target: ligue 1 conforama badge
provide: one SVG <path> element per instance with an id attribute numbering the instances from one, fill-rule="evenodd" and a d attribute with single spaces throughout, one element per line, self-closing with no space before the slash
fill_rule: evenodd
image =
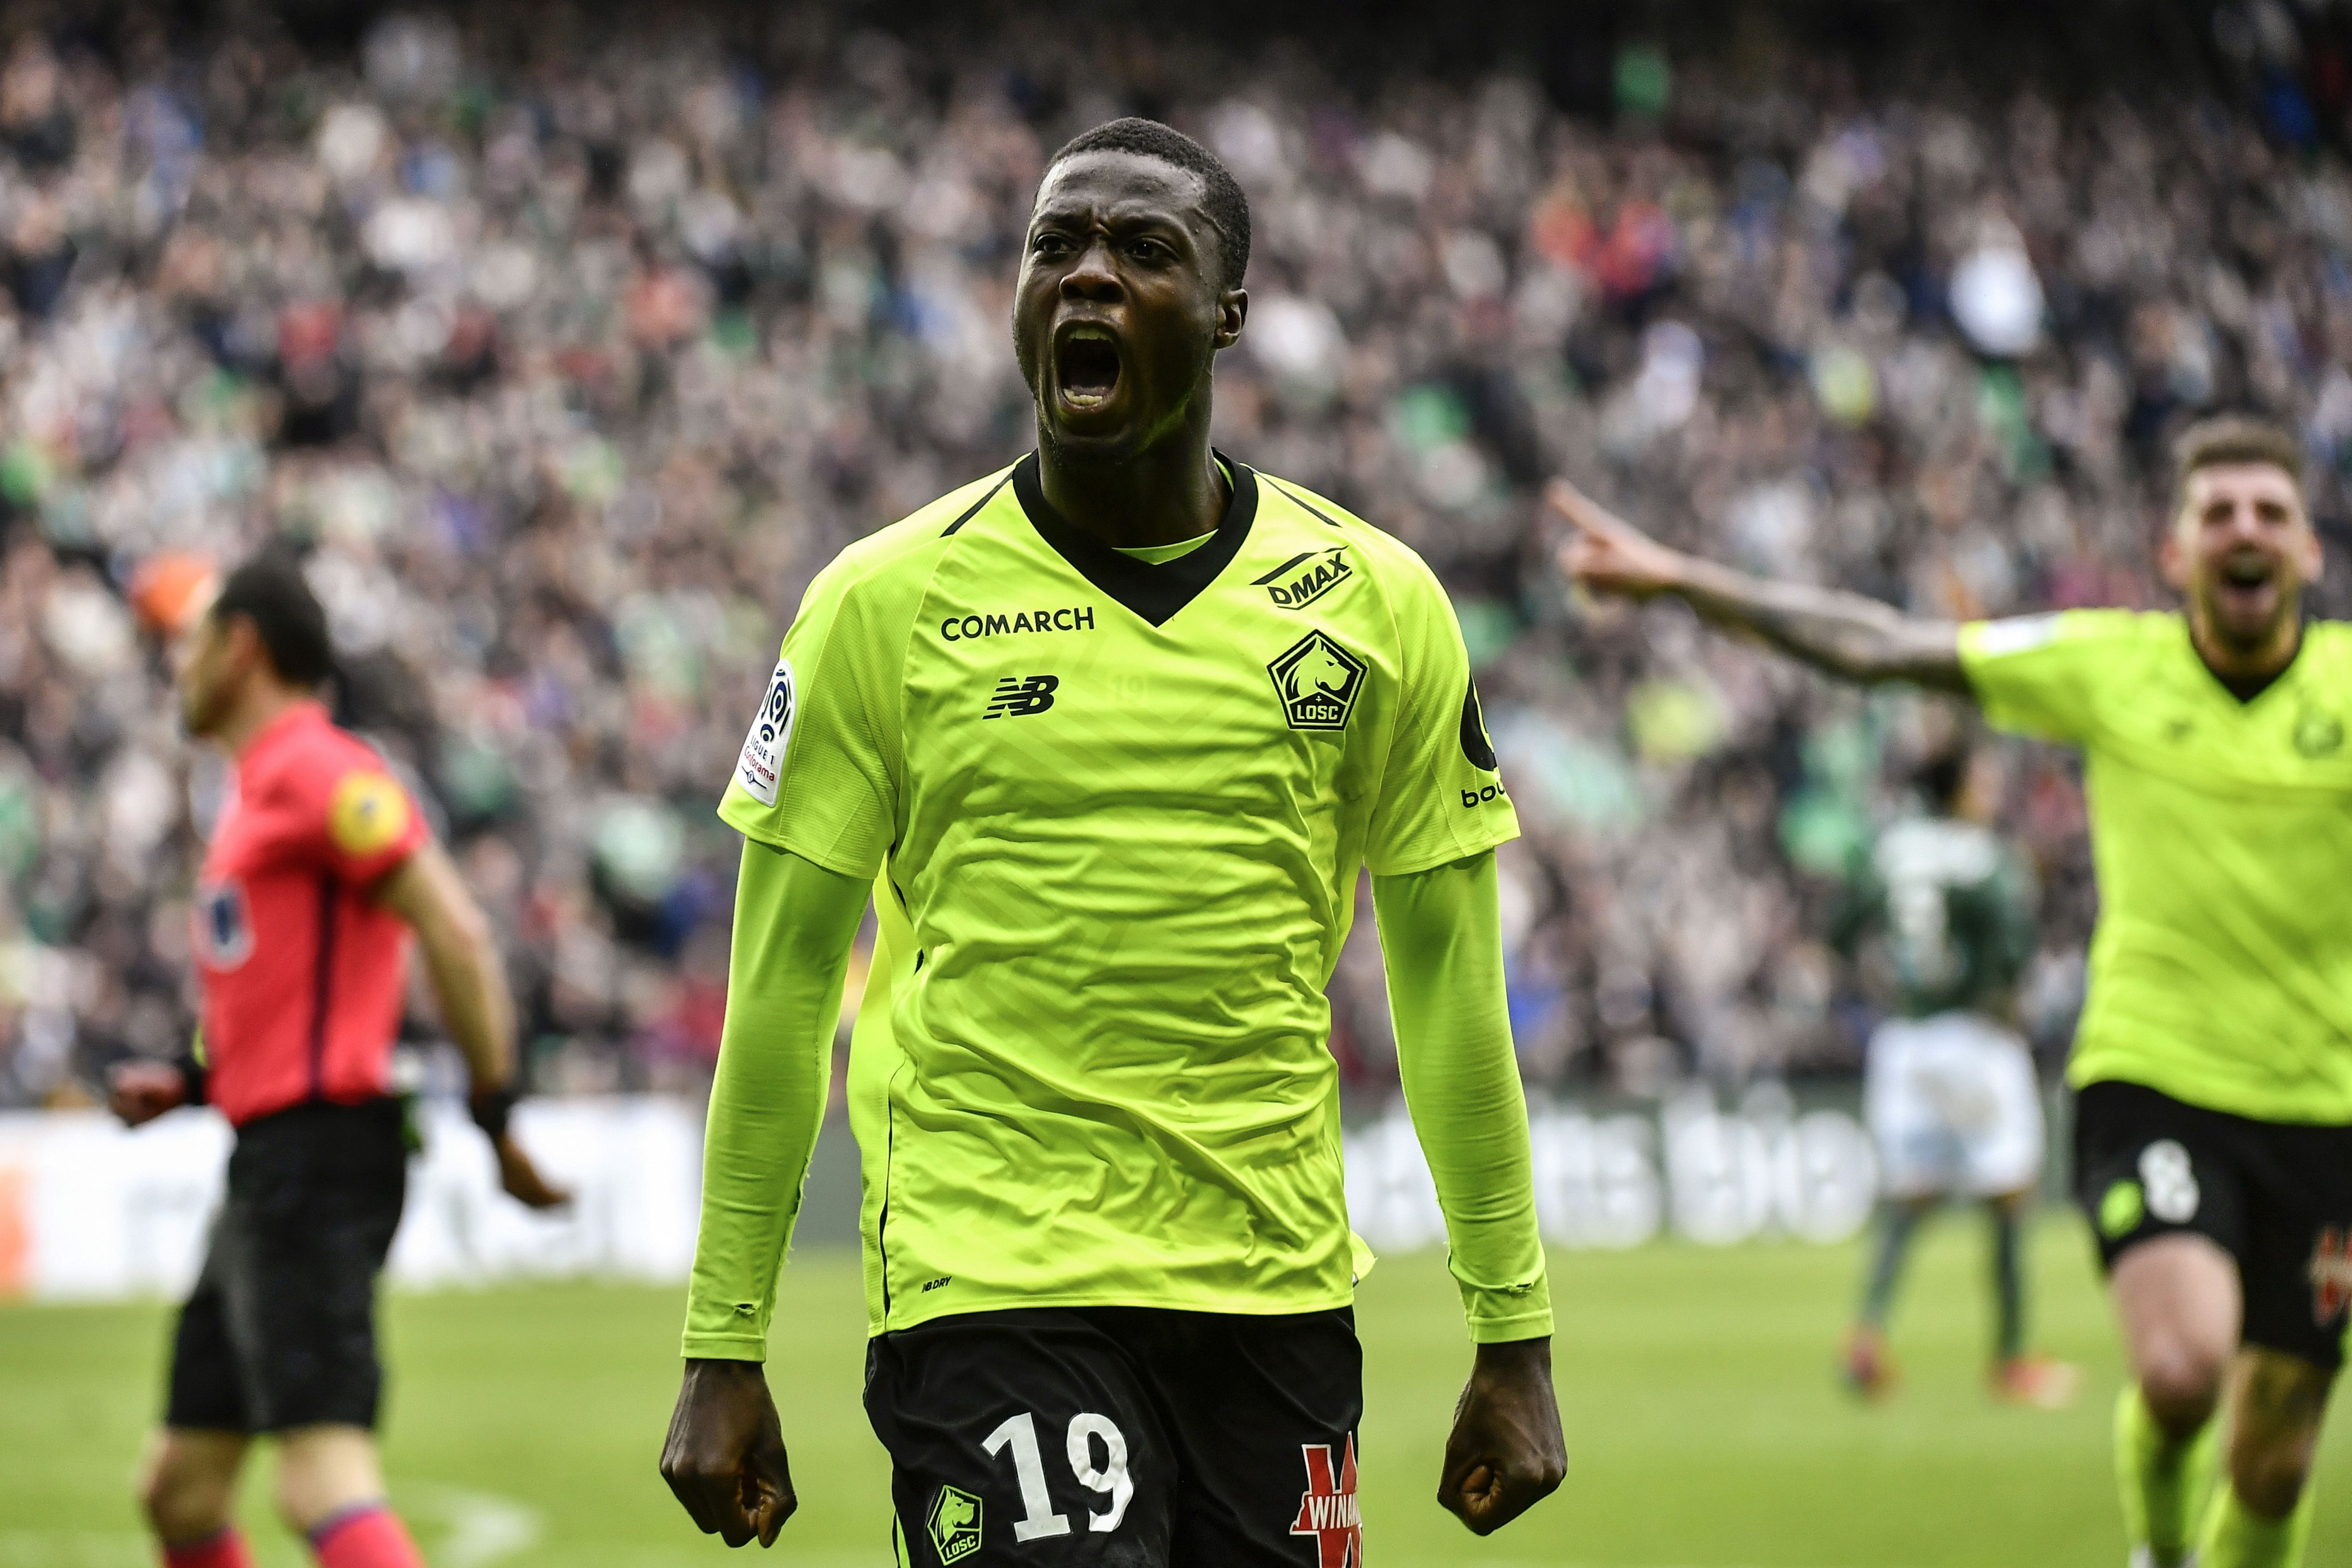
<path id="1" fill-rule="evenodd" d="M 1310 633 L 1266 667 L 1292 728 L 1301 730 L 1339 731 L 1344 728 L 1368 673 L 1368 665 L 1319 629 Z"/>
<path id="2" fill-rule="evenodd" d="M 1331 1447 L 1327 1445 L 1302 1446 L 1308 1484 L 1289 1534 L 1314 1538 L 1318 1544 L 1318 1568 L 1362 1568 L 1362 1554 L 1360 1504 L 1357 1490 L 1357 1464 L 1352 1433 L 1346 1441 L 1343 1458 L 1335 1474 Z"/>
<path id="3" fill-rule="evenodd" d="M 776 803 L 782 766 L 797 707 L 794 674 L 788 660 L 779 659 L 739 757 L 737 778 L 747 793 L 762 805 L 772 807 Z"/>
<path id="4" fill-rule="evenodd" d="M 243 883 L 232 880 L 199 883 L 194 901 L 193 921 L 196 952 L 205 966 L 215 972 L 234 971 L 254 952 L 253 925 Z"/>

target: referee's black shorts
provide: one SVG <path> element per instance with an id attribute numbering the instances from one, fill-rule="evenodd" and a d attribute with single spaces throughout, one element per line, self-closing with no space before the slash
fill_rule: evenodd
<path id="1" fill-rule="evenodd" d="M 382 1384 L 373 1329 L 375 1285 L 401 1214 L 404 1195 L 406 1148 L 400 1104 L 386 1098 L 352 1106 L 310 1101 L 242 1126 L 229 1164 L 226 1190 L 202 1273 L 177 1321 L 165 1421 L 171 1427 L 268 1433 L 322 1423 L 373 1427 Z"/>
<path id="2" fill-rule="evenodd" d="M 2273 1123 L 2197 1107 L 2134 1083 L 2096 1082 L 2079 1091 L 2075 1120 L 2077 1194 L 2096 1231 L 2103 1263 L 2110 1268 L 2123 1253 L 2147 1240 L 2176 1234 L 2200 1234 L 2228 1252 L 2237 1264 L 2243 1299 L 2243 1342 L 2292 1354 L 2330 1371 L 2344 1363 L 2347 1315 L 2352 1315 L 2352 1125 Z"/>

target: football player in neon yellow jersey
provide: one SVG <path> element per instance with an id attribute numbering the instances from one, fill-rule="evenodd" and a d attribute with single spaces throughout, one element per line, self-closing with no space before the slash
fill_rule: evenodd
<path id="1" fill-rule="evenodd" d="M 2185 432 L 2161 564 L 2186 613 L 2088 611 L 1964 625 L 1914 620 L 1853 595 L 1755 579 L 1655 543 L 1562 481 L 1548 496 L 1575 529 L 1561 559 L 1573 578 L 1603 593 L 1679 595 L 1702 616 L 1847 679 L 1905 680 L 1975 698 L 1996 724 L 2082 748 L 2102 908 L 2069 1079 L 2077 1090 L 2076 1184 L 2097 1233 L 2135 1379 L 2117 1409 L 2117 1469 L 2136 1563 L 2268 1568 L 2299 1563 L 2312 1508 L 2308 1472 L 2352 1303 L 2352 929 L 2344 900 L 2352 878 L 2352 626 L 2304 620 L 2300 591 L 2321 569 L 2292 434 L 2251 419 L 2226 417 Z M 2234 1411 L 2210 1506 L 2197 1511 L 2224 1393 Z"/>
<path id="2" fill-rule="evenodd" d="M 792 626 L 719 811 L 744 837 L 727 1020 L 708 1134 L 703 1216 L 665 1475 L 698 1525 L 732 1543 L 771 1540 L 794 1506 L 776 1411 L 761 1372 L 779 1272 L 823 1106 L 847 952 L 871 891 L 881 935 L 854 1035 L 848 1098 L 863 1164 L 870 1420 L 891 1456 L 899 1562 L 935 1568 L 964 1561 L 1222 1568 L 1361 1563 L 1355 1438 L 1362 1378 L 1349 1302 L 1370 1257 L 1349 1234 L 1326 987 L 1351 920 L 1359 869 L 1371 870 L 1406 1089 L 1435 1176 L 1476 1355 L 1440 1477 L 1440 1501 L 1486 1534 L 1556 1488 L 1564 1468 L 1526 1120 L 1506 1017 L 1493 849 L 1517 834 L 1447 598 L 1412 552 L 1325 500 L 1209 447 L 1212 365 L 1244 326 L 1248 206 L 1215 157 L 1167 127 L 1130 119 L 1087 132 L 1055 156 L 1037 197 L 1015 299 L 1014 345 L 1036 404 L 1037 450 L 849 548 L 816 579 Z"/>

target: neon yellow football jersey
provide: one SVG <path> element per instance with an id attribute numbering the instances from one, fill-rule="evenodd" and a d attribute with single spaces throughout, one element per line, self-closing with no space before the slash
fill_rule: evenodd
<path id="1" fill-rule="evenodd" d="M 2242 703 L 2208 670 L 2178 614 L 2084 611 L 1966 626 L 1959 639 L 1962 666 L 1994 724 L 2082 747 L 2101 907 L 2069 1080 L 2135 1082 L 2200 1107 L 2276 1122 L 2352 1123 L 2352 626 L 2322 621 L 2307 626 L 2297 658 L 2265 690 Z"/>
<path id="2" fill-rule="evenodd" d="M 1326 987 L 1351 921 L 1358 874 L 1406 875 L 1479 855 L 1518 832 L 1485 730 L 1458 627 L 1444 591 L 1409 549 L 1318 497 L 1227 460 L 1232 503 L 1208 542 L 1158 564 L 1106 547 L 1055 515 L 1040 491 L 1034 456 L 851 546 L 814 581 L 793 626 L 719 815 L 750 837 L 875 884 L 881 938 L 855 1030 L 848 1097 L 861 1153 L 869 1329 L 879 1333 L 949 1314 L 1021 1306 L 1133 1304 L 1255 1314 L 1324 1310 L 1351 1300 L 1353 1270 Z"/>

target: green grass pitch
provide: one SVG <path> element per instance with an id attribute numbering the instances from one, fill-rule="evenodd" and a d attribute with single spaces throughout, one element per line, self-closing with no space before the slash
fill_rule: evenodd
<path id="1" fill-rule="evenodd" d="M 1889 1405 L 1858 1408 L 1832 1385 L 1831 1356 L 1859 1265 L 1855 1251 L 1786 1246 L 1556 1255 L 1558 1371 L 1572 1458 L 1564 1492 L 1491 1542 L 1475 1542 L 1431 1501 L 1443 1434 L 1467 1359 L 1456 1300 L 1436 1254 L 1389 1258 L 1363 1288 L 1359 1307 L 1370 1382 L 1360 1472 L 1369 1559 L 1380 1568 L 1568 1564 L 1608 1568 L 2121 1568 L 2105 1436 L 2117 1359 L 2079 1226 L 2053 1217 L 2035 1249 L 2040 1339 L 2091 1370 L 2091 1391 L 2077 1409 L 2059 1415 L 1997 1407 L 1981 1394 L 1982 1251 L 1978 1226 L 1955 1215 L 1924 1247 L 1895 1325 L 1906 1380 Z M 669 1500 L 653 1468 L 676 1381 L 677 1290 L 563 1286 L 393 1299 L 387 1311 L 393 1381 L 385 1454 L 394 1492 L 436 1568 L 659 1568 L 723 1558 Z M 156 1400 L 167 1313 L 146 1307 L 0 1309 L 0 1568 L 128 1568 L 149 1562 L 128 1498 L 130 1470 Z M 854 1258 L 828 1250 L 803 1255 L 787 1272 L 772 1366 L 803 1506 L 768 1562 L 804 1568 L 886 1568 L 886 1466 L 858 1408 L 862 1323 Z M 2352 1417 L 2341 1411 L 2321 1463 L 2322 1501 L 2311 1566 L 2352 1563 Z M 268 1512 L 266 1487 L 248 1486 L 247 1515 L 263 1564 L 292 1568 L 306 1559 Z"/>

